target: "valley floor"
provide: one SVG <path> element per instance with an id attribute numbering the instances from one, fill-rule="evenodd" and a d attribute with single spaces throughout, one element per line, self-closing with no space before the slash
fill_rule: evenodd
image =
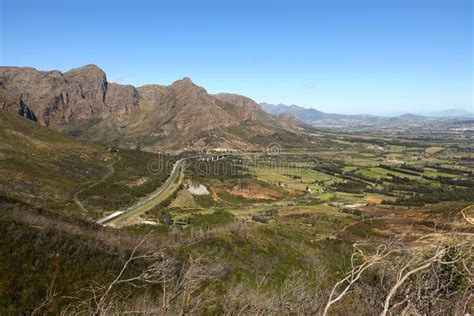
<path id="1" fill-rule="evenodd" d="M 381 314 L 387 305 L 391 313 L 473 313 L 474 176 L 472 147 L 469 140 L 452 138 L 441 140 L 406 140 L 387 136 L 332 134 L 313 131 L 298 148 L 281 141 L 276 152 L 241 152 L 217 161 L 187 160 L 182 168 L 172 169 L 173 162 L 170 156 L 116 149 L 81 143 L 81 147 L 59 134 L 47 134 L 26 124 L 23 129 L 6 128 L 0 131 L 0 180 L 0 271 L 0 314 L 47 313 L 117 314 L 131 311 L 178 314 L 271 314 L 306 313 L 338 315 L 351 314 Z M 98 219 L 134 205 L 140 205 L 114 228 L 96 224 Z M 158 194 L 152 203 L 138 204 L 168 181 L 165 194 Z M 150 160 L 159 159 L 164 168 L 150 169 Z M 23 149 L 32 144 L 38 145 L 34 153 Z M 174 161 L 196 154 L 184 153 Z M 17 135 L 14 143 L 8 135 Z"/>

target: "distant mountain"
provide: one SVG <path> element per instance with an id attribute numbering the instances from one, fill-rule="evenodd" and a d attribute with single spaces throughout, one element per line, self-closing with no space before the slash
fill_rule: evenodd
<path id="1" fill-rule="evenodd" d="M 260 103 L 261 108 L 265 111 L 270 114 L 275 115 L 289 114 L 298 119 L 302 121 L 314 120 L 319 119 L 327 114 L 314 109 L 309 109 L 305 108 L 295 105 L 288 105 L 280 104 L 276 105 L 265 103 Z"/>
<path id="2" fill-rule="evenodd" d="M 58 71 L 39 71 L 33 68 L 7 67 L 0 67 L 0 108 L 19 114 L 57 131 L 65 132 L 79 139 L 89 140 L 110 145 L 154 151 L 171 150 L 198 150 L 218 147 L 231 148 L 254 147 L 252 136 L 262 136 L 267 137 L 277 132 L 293 133 L 295 129 L 287 120 L 281 120 L 264 112 L 256 102 L 244 96 L 225 93 L 214 95 L 208 94 L 205 89 L 196 85 L 188 78 L 181 79 L 168 86 L 154 84 L 137 87 L 108 82 L 106 75 L 100 68 L 94 65 L 88 65 L 62 73 Z M 233 134 L 226 131 L 232 127 Z M 246 140 L 242 139 L 241 135 L 246 135 Z"/>
<path id="3" fill-rule="evenodd" d="M 348 116 L 346 115 L 325 113 L 315 109 L 307 108 L 295 105 L 287 105 L 281 104 L 275 105 L 267 103 L 260 103 L 261 108 L 266 112 L 273 115 L 278 115 L 287 114 L 292 116 L 303 122 L 309 123 L 313 121 L 327 119 L 333 119 L 344 118 Z"/>
<path id="4" fill-rule="evenodd" d="M 474 114 L 471 110 L 471 112 L 465 110 L 459 109 L 448 109 L 446 110 L 438 111 L 426 113 L 424 114 L 425 116 L 436 117 L 464 117 L 473 116 Z"/>
<path id="5" fill-rule="evenodd" d="M 358 115 L 353 115 L 333 114 L 325 113 L 315 109 L 307 108 L 295 105 L 288 105 L 280 104 L 276 105 L 267 103 L 260 103 L 261 108 L 268 113 L 274 115 L 290 115 L 299 120 L 305 123 L 315 126 L 332 125 L 330 126 L 343 125 L 368 124 L 378 122 L 393 122 L 410 120 L 411 121 L 425 120 L 431 118 L 447 118 L 466 117 L 473 116 L 473 113 L 463 110 L 454 109 L 420 114 L 407 113 L 395 116 L 388 117 L 362 114 Z"/>
<path id="6" fill-rule="evenodd" d="M 395 117 L 390 118 L 392 119 L 423 119 L 424 117 L 425 116 L 410 113 L 406 113 Z"/>
<path id="7" fill-rule="evenodd" d="M 444 126 L 465 118 L 470 115 L 462 115 L 468 113 L 463 111 L 453 110 L 440 112 L 435 116 L 425 116 L 411 113 L 407 113 L 395 116 L 356 115 L 329 114 L 313 109 L 309 109 L 294 105 L 289 106 L 281 104 L 276 105 L 265 103 L 261 103 L 262 110 L 274 115 L 289 115 L 306 124 L 313 127 L 335 131 L 349 131 L 353 132 L 372 131 L 375 129 L 398 128 L 401 126 L 427 126 Z M 450 115 L 448 116 L 440 116 L 442 115 Z"/>

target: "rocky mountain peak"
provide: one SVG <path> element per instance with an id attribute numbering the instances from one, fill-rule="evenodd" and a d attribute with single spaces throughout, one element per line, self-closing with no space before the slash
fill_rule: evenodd
<path id="1" fill-rule="evenodd" d="M 194 83 L 188 78 L 184 78 L 176 81 L 167 88 L 168 95 L 173 99 L 178 101 L 178 103 L 186 104 L 203 105 L 215 103 L 210 98 L 205 89 L 199 86 Z"/>
<path id="2" fill-rule="evenodd" d="M 107 78 L 105 72 L 101 69 L 95 65 L 87 65 L 82 67 L 72 69 L 64 73 L 64 77 L 69 81 L 74 81 L 78 82 L 83 85 L 86 85 L 93 82 L 101 85 L 105 89 L 107 82 Z"/>
<path id="3" fill-rule="evenodd" d="M 205 89 L 197 85 L 188 77 L 183 77 L 185 78 L 176 81 L 172 83 L 169 87 L 171 89 L 182 89 L 195 90 L 199 90 L 204 92 L 207 93 Z"/>
<path id="4" fill-rule="evenodd" d="M 66 75 L 77 74 L 92 75 L 100 77 L 106 77 L 105 73 L 101 68 L 96 65 L 92 64 L 90 64 L 80 67 L 74 68 L 64 73 Z"/>

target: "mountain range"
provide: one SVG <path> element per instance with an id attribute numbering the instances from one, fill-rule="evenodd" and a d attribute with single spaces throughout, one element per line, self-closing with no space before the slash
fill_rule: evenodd
<path id="1" fill-rule="evenodd" d="M 425 113 L 420 113 L 420 115 L 432 117 L 464 117 L 473 116 L 474 112 L 472 110 L 471 112 L 461 109 L 448 109 L 446 110 L 429 112 Z"/>
<path id="2" fill-rule="evenodd" d="M 63 73 L 59 71 L 41 71 L 28 67 L 0 67 L 0 108 L 15 112 L 40 124 L 83 140 L 88 140 L 114 146 L 157 152 L 167 150 L 197 150 L 220 147 L 225 148 L 255 148 L 257 142 L 249 140 L 253 137 L 265 137 L 277 133 L 294 133 L 298 128 L 298 123 L 288 119 L 279 119 L 264 112 L 256 102 L 244 96 L 226 93 L 211 95 L 203 88 L 193 83 L 189 77 L 176 81 L 169 86 L 154 84 L 137 87 L 108 82 L 106 75 L 100 68 L 94 65 L 87 65 Z"/>
<path id="3" fill-rule="evenodd" d="M 259 103 L 263 110 L 272 115 L 277 115 L 288 114 L 298 119 L 303 122 L 310 124 L 315 121 L 330 120 L 349 120 L 353 119 L 357 120 L 364 119 L 383 119 L 383 117 L 372 115 L 366 115 L 362 114 L 358 115 L 353 115 L 333 114 L 322 112 L 318 110 L 310 108 L 306 108 L 296 105 L 288 105 L 280 104 L 276 105 L 267 103 Z M 424 117 L 437 117 L 441 118 L 446 117 L 465 117 L 472 116 L 474 113 L 463 110 L 453 109 L 441 111 L 424 113 L 403 113 L 394 117 L 389 118 L 392 119 L 421 119 Z"/>

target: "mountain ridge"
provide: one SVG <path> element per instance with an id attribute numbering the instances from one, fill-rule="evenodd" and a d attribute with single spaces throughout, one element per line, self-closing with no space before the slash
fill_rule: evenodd
<path id="1" fill-rule="evenodd" d="M 246 128 L 243 122 L 254 121 L 265 126 L 271 130 L 291 129 L 287 123 L 280 122 L 262 110 L 259 104 L 247 97 L 229 93 L 210 94 L 202 87 L 197 85 L 188 77 L 177 80 L 170 85 L 150 84 L 139 87 L 108 82 L 106 73 L 96 65 L 86 65 L 63 72 L 55 70 L 49 71 L 42 71 L 29 67 L 0 67 L 0 103 L 6 109 L 31 114 L 40 124 L 83 140 L 93 141 L 110 145 L 129 148 L 139 148 L 150 151 L 177 150 L 184 147 L 193 150 L 224 146 L 231 147 L 242 146 L 242 140 L 230 139 L 225 129 L 232 127 Z M 250 143 L 244 147 L 252 147 Z"/>

